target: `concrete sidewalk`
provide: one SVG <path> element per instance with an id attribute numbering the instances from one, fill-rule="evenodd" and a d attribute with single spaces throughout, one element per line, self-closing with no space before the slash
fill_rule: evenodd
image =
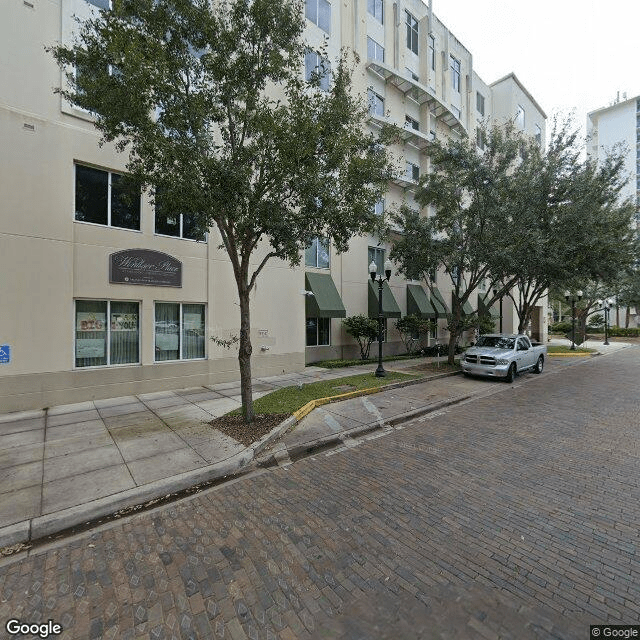
<path id="1" fill-rule="evenodd" d="M 293 417 L 261 441 L 247 448 L 205 423 L 240 406 L 240 384 L 234 382 L 209 386 L 93 401 L 50 408 L 46 411 L 21 412 L 0 416 L 0 547 L 53 534 L 65 529 L 202 483 L 233 474 L 248 466 L 264 447 L 295 423 Z M 333 404 L 314 410 L 285 438 L 287 450 L 303 449 L 337 434 L 342 438 L 361 431 L 395 423 L 475 395 L 502 389 L 492 381 L 447 377 Z M 375 370 L 375 364 L 342 369 L 324 369 L 309 366 L 304 372 L 253 380 L 254 399 L 281 387 L 337 378 Z M 385 367 L 390 370 L 408 370 L 429 359 L 386 362 Z"/>
<path id="2" fill-rule="evenodd" d="M 48 535 L 95 518 L 214 479 L 234 473 L 252 461 L 256 453 L 267 441 L 256 443 L 248 448 L 207 425 L 209 421 L 241 406 L 239 381 L 208 386 L 92 401 L 55 407 L 46 410 L 18 412 L 0 416 L 0 546 Z M 254 400 L 278 388 L 375 371 L 375 364 L 339 369 L 306 368 L 304 372 L 257 379 L 253 382 Z M 416 359 L 385 363 L 388 368 L 400 369 L 415 366 Z"/>

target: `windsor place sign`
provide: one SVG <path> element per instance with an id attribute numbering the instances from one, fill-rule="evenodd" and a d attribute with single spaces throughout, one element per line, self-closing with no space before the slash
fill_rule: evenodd
<path id="1" fill-rule="evenodd" d="M 174 257 L 162 252 L 145 249 L 129 249 L 110 254 L 109 259 L 109 282 L 136 285 L 182 287 L 182 263 Z"/>

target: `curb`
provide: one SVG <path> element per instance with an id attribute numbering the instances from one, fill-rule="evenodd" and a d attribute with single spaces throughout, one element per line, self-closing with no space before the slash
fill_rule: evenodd
<path id="1" fill-rule="evenodd" d="M 574 353 L 576 354 L 568 353 L 548 353 L 547 356 L 550 357 L 593 357 L 601 354 L 597 352 L 593 353 Z"/>
<path id="2" fill-rule="evenodd" d="M 457 371 L 453 372 L 447 372 L 407 381 L 400 381 L 379 387 L 357 390 L 334 396 L 316 399 L 309 402 L 292 414 L 298 422 L 316 408 L 323 405 L 366 395 L 374 394 L 380 392 L 413 385 L 440 378 L 460 375 L 463 371 Z"/>
<path id="3" fill-rule="evenodd" d="M 412 380 L 398 382 L 372 389 L 360 390 L 337 396 L 315 400 L 307 404 L 314 404 L 302 416 L 296 417 L 307 405 L 281 423 L 270 432 L 241 452 L 221 462 L 160 480 L 86 503 L 49 514 L 38 516 L 0 528 L 0 548 L 22 543 L 28 543 L 98 519 L 112 516 L 122 509 L 145 505 L 149 501 L 161 499 L 199 484 L 226 478 L 249 466 L 264 449 L 295 425 L 316 406 L 346 399 L 424 382 L 433 379 L 455 375 L 461 372 L 449 372 Z"/>
<path id="4" fill-rule="evenodd" d="M 394 416 L 380 424 L 364 424 L 354 428 L 305 442 L 286 450 L 289 457 L 297 457 L 303 454 L 309 453 L 311 449 L 316 449 L 341 443 L 350 438 L 362 434 L 385 429 L 411 420 L 421 416 L 465 401 L 474 398 L 477 394 L 467 394 L 461 396 L 422 407 Z M 278 461 L 274 453 L 260 460 L 261 466 L 267 466 Z"/>

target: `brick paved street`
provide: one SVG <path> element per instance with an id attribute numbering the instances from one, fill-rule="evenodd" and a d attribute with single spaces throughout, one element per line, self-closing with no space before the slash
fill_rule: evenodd
<path id="1" fill-rule="evenodd" d="M 637 391 L 640 374 L 640 348 L 630 348 L 616 354 L 553 369 L 513 387 L 504 384 L 501 392 L 429 415 L 394 430 L 278 468 L 263 471 L 171 505 L 121 521 L 37 551 L 27 557 L 6 559 L 0 566 L 0 621 L 14 617 L 27 622 L 54 620 L 64 626 L 63 638 L 226 638 L 237 639 L 354 638 L 588 638 L 588 623 L 640 623 L 640 404 Z"/>

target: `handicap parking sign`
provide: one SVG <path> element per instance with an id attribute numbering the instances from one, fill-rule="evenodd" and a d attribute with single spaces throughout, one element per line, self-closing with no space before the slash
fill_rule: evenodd
<path id="1" fill-rule="evenodd" d="M 11 359 L 11 351 L 9 345 L 0 345 L 0 364 L 5 364 L 10 363 Z"/>

